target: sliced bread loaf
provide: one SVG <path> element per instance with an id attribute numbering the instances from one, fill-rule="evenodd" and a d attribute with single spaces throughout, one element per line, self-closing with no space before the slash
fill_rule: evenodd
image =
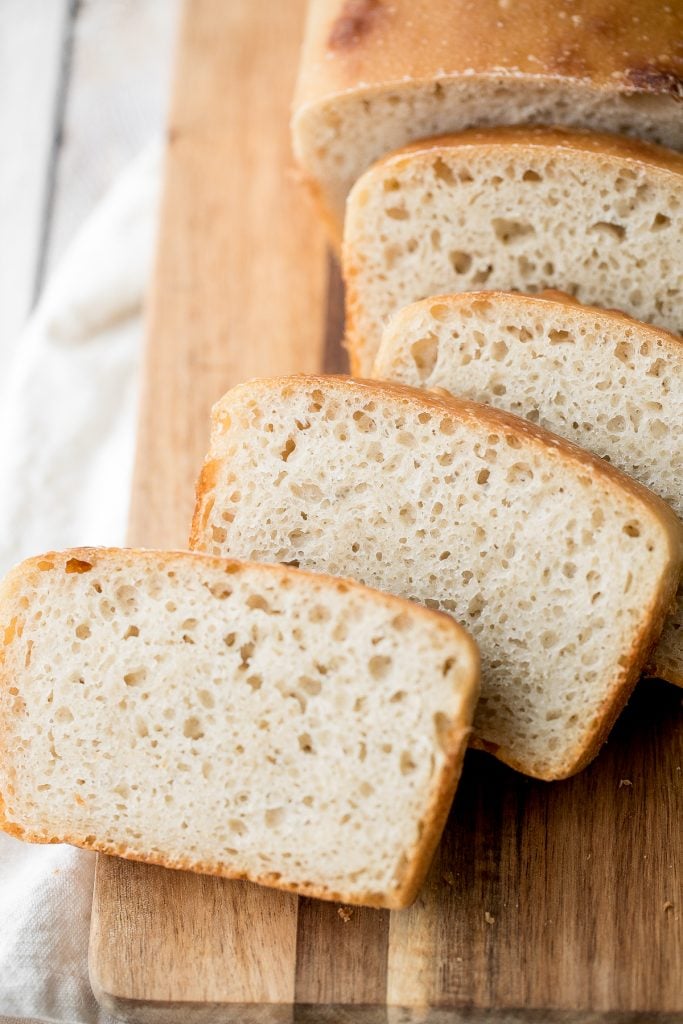
<path id="1" fill-rule="evenodd" d="M 679 0 L 586 0 L 551 3 L 544 0 L 340 0 L 309 0 L 307 26 L 292 124 L 294 149 L 302 168 L 340 235 L 347 191 L 373 161 L 413 140 L 483 125 L 560 124 L 635 135 L 683 150 L 683 121 L 679 104 L 683 91 L 680 45 L 683 34 L 683 7 Z"/>
<path id="2" fill-rule="evenodd" d="M 508 410 L 571 440 L 603 457 L 659 494 L 683 518 L 683 338 L 612 311 L 583 306 L 556 292 L 537 297 L 505 292 L 480 292 L 442 296 L 417 303 L 398 312 L 386 328 L 372 375 L 416 387 L 442 388 L 451 393 Z M 683 612 L 680 598 L 676 612 L 669 618 L 648 669 L 683 686 L 683 653 L 680 634 Z"/>
<path id="3" fill-rule="evenodd" d="M 347 289 L 347 340 L 354 372 L 370 374 L 387 318 L 406 304 L 436 294 L 488 288 L 533 292 L 557 287 L 586 303 L 622 309 L 637 318 L 678 332 L 683 329 L 683 156 L 658 147 L 614 137 L 536 129 L 500 129 L 427 140 L 376 163 L 356 184 L 349 197 L 345 230 L 343 263 Z"/>
<path id="4" fill-rule="evenodd" d="M 452 619 L 350 583 L 276 566 L 245 565 L 186 553 L 79 549 L 28 560 L 13 570 L 0 587 L 0 734 L 4 738 L 0 775 L 0 825 L 11 834 L 33 842 L 65 842 L 137 860 L 254 881 L 323 898 L 390 907 L 402 907 L 414 898 L 445 820 L 461 766 L 478 689 L 478 655 L 474 642 Z"/>
<path id="5" fill-rule="evenodd" d="M 671 603 L 680 571 L 681 526 L 670 508 L 645 489 L 599 459 L 522 420 L 495 409 L 398 386 L 342 378 L 296 377 L 252 382 L 230 391 L 214 408 L 210 449 L 200 481 L 191 543 L 196 549 L 259 560 L 295 563 L 308 569 L 345 575 L 451 613 L 476 636 L 482 653 L 483 688 L 474 723 L 479 742 L 517 769 L 546 779 L 560 778 L 578 770 L 594 756 L 634 684 Z"/>

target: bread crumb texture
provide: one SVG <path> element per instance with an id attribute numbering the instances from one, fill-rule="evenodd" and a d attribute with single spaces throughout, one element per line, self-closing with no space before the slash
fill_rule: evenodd
<path id="1" fill-rule="evenodd" d="M 331 378 L 293 378 L 244 384 L 230 392 L 215 409 L 212 442 L 196 510 L 193 545 L 214 553 L 281 562 L 352 578 L 450 613 L 476 637 L 482 653 L 483 686 L 474 724 L 478 737 L 508 762 L 532 774 L 551 779 L 578 770 L 609 717 L 615 715 L 637 673 L 672 598 L 680 563 L 680 529 L 669 509 L 599 461 L 510 416 L 472 404 L 441 401 L 414 390 Z"/>
<path id="2" fill-rule="evenodd" d="M 563 301 L 504 292 L 476 292 L 431 298 L 400 311 L 387 327 L 374 369 L 374 376 L 416 387 L 442 388 L 455 395 L 502 408 L 569 439 L 608 460 L 655 491 L 683 516 L 683 338 L 612 312 Z"/>
<path id="3" fill-rule="evenodd" d="M 386 328 L 372 375 L 416 387 L 440 388 L 463 397 L 499 407 L 572 440 L 639 480 L 668 502 L 679 516 L 683 516 L 683 338 L 614 312 L 579 305 L 564 298 L 534 297 L 506 292 L 477 292 L 442 296 L 421 301 L 398 312 Z M 683 606 L 679 597 L 676 610 L 669 618 L 650 666 L 673 682 L 683 684 Z"/>
<path id="4" fill-rule="evenodd" d="M 347 582 L 311 576 L 281 567 L 245 566 L 196 555 L 85 549 L 75 553 L 51 554 L 18 566 L 3 584 L 0 601 L 4 638 L 0 715 L 4 754 L 0 775 L 0 805 L 7 829 L 34 841 L 67 841 L 124 856 L 263 882 L 348 902 L 395 903 L 433 846 L 439 801 L 449 806 L 478 688 L 477 648 L 451 621 Z"/>
<path id="5" fill-rule="evenodd" d="M 555 286 L 584 302 L 623 310 L 638 319 L 681 333 L 683 300 L 683 175 L 678 162 L 668 168 L 645 149 L 638 159 L 627 142 L 622 155 L 613 139 L 608 149 L 590 148 L 582 137 L 537 134 L 529 140 L 508 131 L 478 139 L 464 134 L 453 143 L 436 141 L 379 162 L 358 181 L 349 198 L 344 247 L 344 273 L 347 283 L 348 339 L 354 371 L 369 375 L 387 318 L 404 305 L 439 293 L 494 289 L 511 289 L 531 293 Z"/>

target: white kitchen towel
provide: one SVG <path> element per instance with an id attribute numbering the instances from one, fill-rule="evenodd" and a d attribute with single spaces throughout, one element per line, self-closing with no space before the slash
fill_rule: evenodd
<path id="1" fill-rule="evenodd" d="M 133 462 L 143 295 L 151 264 L 160 184 L 161 148 L 157 143 L 138 158 L 95 210 L 64 256 L 31 319 L 13 347 L 11 366 L 0 366 L 0 575 L 22 558 L 41 551 L 81 544 L 120 544 L 124 542 Z M 0 833 L 0 1016 L 73 1024 L 104 1024 L 111 1019 L 99 1011 L 87 982 L 87 946 L 95 856 L 64 846 L 29 846 Z"/>

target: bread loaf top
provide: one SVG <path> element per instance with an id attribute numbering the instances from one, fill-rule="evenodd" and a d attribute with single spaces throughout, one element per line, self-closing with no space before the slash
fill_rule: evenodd
<path id="1" fill-rule="evenodd" d="M 580 5 L 564 0 L 451 0 L 447 3 L 420 0 L 311 0 L 296 99 L 297 107 L 351 91 L 367 92 L 390 83 L 400 86 L 413 80 L 440 79 L 455 76 L 485 76 L 544 79 L 553 86 L 563 80 L 608 93 L 624 93 L 637 97 L 659 97 L 670 101 L 683 98 L 683 7 L 678 0 L 622 0 L 608 5 L 602 0 L 585 0 Z"/>
<path id="2" fill-rule="evenodd" d="M 312 0 L 292 123 L 294 152 L 336 242 L 341 235 L 346 197 L 354 182 L 374 161 L 413 140 L 484 125 L 564 125 L 597 131 L 613 131 L 683 150 L 683 121 L 680 104 L 683 94 L 683 8 L 681 3 L 631 0 L 610 4 L 603 0 L 557 0 L 355 0 Z"/>

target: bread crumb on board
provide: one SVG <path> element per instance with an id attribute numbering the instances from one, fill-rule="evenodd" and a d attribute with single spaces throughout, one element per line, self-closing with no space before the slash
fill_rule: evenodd
<path id="1" fill-rule="evenodd" d="M 340 906 L 337 911 L 338 914 L 344 923 L 348 923 L 352 917 L 353 911 L 350 907 Z"/>
<path id="2" fill-rule="evenodd" d="M 633 785 L 632 781 L 628 779 L 620 779 L 618 788 L 627 787 L 632 787 Z"/>
<path id="3" fill-rule="evenodd" d="M 487 924 L 491 925 L 495 923 L 495 917 L 487 910 L 484 915 L 485 920 Z"/>

